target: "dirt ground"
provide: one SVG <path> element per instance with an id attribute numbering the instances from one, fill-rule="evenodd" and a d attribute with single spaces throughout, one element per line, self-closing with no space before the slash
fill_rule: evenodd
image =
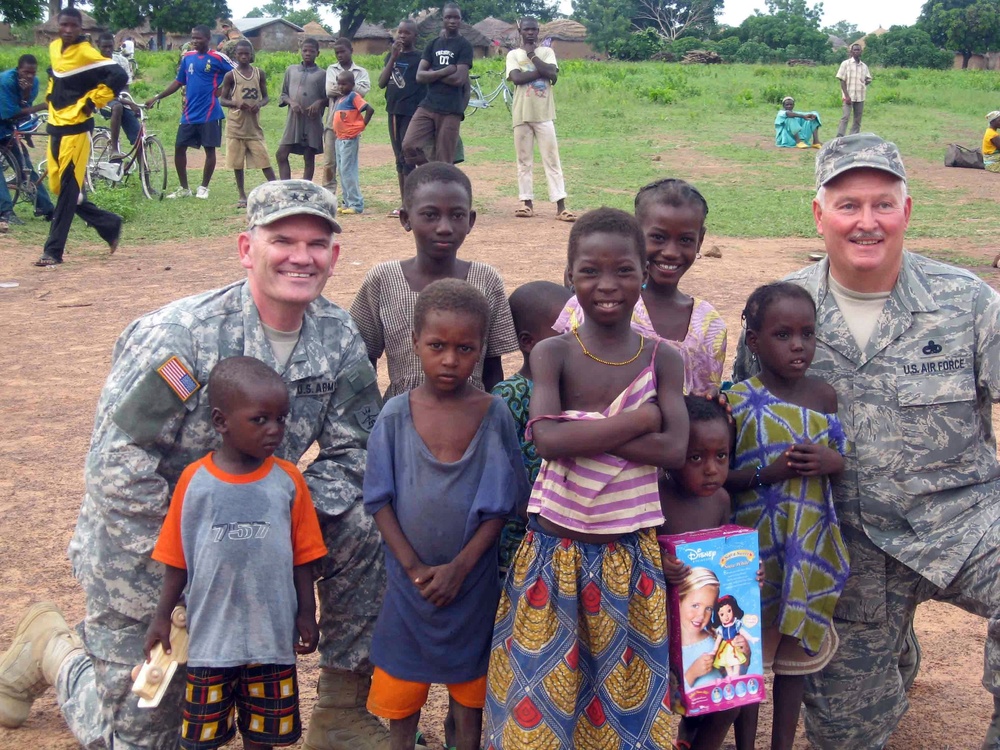
<path id="1" fill-rule="evenodd" d="M 15 232 L 0 238 L 0 282 L 18 282 L 15 288 L 0 287 L 0 307 L 5 323 L 0 333 L 0 402 L 3 406 L 0 434 L 0 631 L 0 648 L 5 647 L 25 606 L 42 599 L 56 601 L 73 623 L 83 615 L 83 597 L 71 574 L 65 551 L 72 533 L 83 488 L 81 473 L 99 390 L 107 373 L 112 345 L 119 332 L 135 317 L 177 298 L 225 284 L 241 276 L 234 238 L 140 246 L 126 244 L 111 258 L 95 243 L 85 248 L 71 247 L 64 265 L 55 270 L 32 268 L 39 248 L 20 246 Z M 943 604 L 930 603 L 918 609 L 917 629 L 924 651 L 923 668 L 911 693 L 911 708 L 892 741 L 890 748 L 978 748 L 993 705 L 980 685 L 985 621 Z M 485 209 L 463 248 L 462 256 L 498 266 L 510 290 L 532 279 L 561 280 L 569 225 L 552 220 L 552 205 L 539 202 L 533 220 L 513 219 L 514 200 L 498 198 L 497 185 L 513 178 L 513 170 L 472 166 L 468 170 Z M 711 300 L 729 323 L 731 351 L 736 345 L 741 307 L 752 288 L 808 263 L 808 253 L 822 248 L 819 240 L 736 240 L 709 235 L 704 248 L 719 246 L 723 258 L 699 260 L 682 283 L 682 289 Z M 340 261 L 325 294 L 347 308 L 365 272 L 376 262 L 412 255 L 413 242 L 395 221 L 369 213 L 346 221 Z M 62 721 L 51 691 L 40 699 L 25 726 L 17 731 L 0 730 L 0 749 L 30 747 L 41 750 L 77 747 Z M 911 249 L 960 251 L 963 256 L 982 259 L 976 270 L 995 283 L 998 277 L 989 264 L 995 250 L 969 242 L 912 242 Z M 420 724 L 434 747 L 440 747 L 444 699 L 437 687 Z M 316 656 L 300 660 L 304 720 L 314 703 Z M 382 161 L 385 156 L 372 149 L 362 161 Z M 939 170 L 945 182 L 961 170 Z M 504 364 L 508 373 L 520 365 L 513 357 Z M 382 196 L 388 201 L 393 186 L 386 186 Z M 233 238 L 240 227 L 234 215 Z M 762 738 L 769 727 L 762 721 Z M 809 747 L 803 738 L 796 747 Z"/>

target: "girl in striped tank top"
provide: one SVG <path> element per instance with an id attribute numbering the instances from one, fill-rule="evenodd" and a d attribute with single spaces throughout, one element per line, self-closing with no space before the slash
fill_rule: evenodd
<path id="1" fill-rule="evenodd" d="M 670 748 L 673 726 L 667 693 L 668 646 L 664 579 L 654 530 L 663 520 L 657 489 L 657 467 L 679 468 L 685 460 L 688 422 L 682 395 L 685 371 L 679 353 L 630 329 L 630 317 L 644 281 L 646 261 L 643 234 L 636 220 L 625 212 L 604 208 L 586 214 L 574 225 L 569 238 L 568 273 L 586 318 L 580 328 L 538 343 L 529 356 L 534 379 L 528 431 L 543 462 L 529 502 L 529 528 L 507 576 L 496 619 L 488 679 L 487 706 L 487 749 L 616 747 Z"/>

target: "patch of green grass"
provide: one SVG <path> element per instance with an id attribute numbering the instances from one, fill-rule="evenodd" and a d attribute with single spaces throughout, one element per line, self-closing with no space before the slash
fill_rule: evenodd
<path id="1" fill-rule="evenodd" d="M 782 96 L 795 96 L 797 110 L 819 110 L 822 119 L 821 140 L 832 139 L 842 110 L 834 68 L 751 65 L 690 66 L 661 63 L 627 63 L 563 60 L 555 93 L 561 157 L 574 210 L 609 205 L 629 210 L 638 187 L 653 179 L 675 175 L 699 185 L 710 203 L 709 229 L 714 235 L 814 237 L 811 213 L 815 152 L 772 148 L 772 124 Z M 947 143 L 979 144 L 985 127 L 984 114 L 994 108 L 1000 80 L 992 71 L 876 69 L 863 125 L 898 144 L 905 157 L 940 164 Z M 231 172 L 222 168 L 221 154 L 208 201 L 152 202 L 143 197 L 136 184 L 97 200 L 127 215 L 126 240 L 135 243 L 233 234 L 244 220 L 234 206 L 238 197 Z M 910 236 L 935 238 L 968 237 L 994 244 L 999 238 L 992 176 L 981 172 L 982 187 L 946 190 L 913 178 L 910 187 L 916 202 Z M 465 120 L 461 129 L 469 164 L 500 166 L 510 177 L 477 187 L 476 207 L 484 211 L 517 194 L 510 115 L 499 99 L 490 107 Z M 261 111 L 270 154 L 275 152 L 288 114 L 276 105 L 285 68 L 299 60 L 295 53 L 258 53 L 257 62 L 265 71 L 272 103 Z M 137 53 L 141 76 L 132 89 L 140 101 L 162 90 L 174 76 L 179 52 Z M 395 166 L 388 162 L 360 173 L 368 210 L 385 211 L 398 205 Z M 148 125 L 162 139 L 167 153 L 170 191 L 177 186 L 172 154 L 182 96 L 175 94 L 151 113 Z M 377 113 L 363 137 L 362 148 L 388 148 L 384 93 L 376 88 L 366 97 Z M 503 59 L 476 60 L 474 65 L 484 91 L 493 90 L 503 73 Z M 46 48 L 0 48 L 0 65 L 12 66 L 24 50 L 39 56 L 41 71 L 48 65 Z M 358 56 L 374 80 L 382 66 L 382 57 Z M 45 227 L 33 222 L 23 229 L 27 241 L 44 240 Z M 247 172 L 248 190 L 264 180 L 260 172 Z M 200 184 L 200 168 L 190 168 L 189 181 L 193 188 Z M 324 50 L 317 64 L 332 64 L 333 54 Z M 293 170 L 301 169 L 301 158 L 292 156 Z"/>

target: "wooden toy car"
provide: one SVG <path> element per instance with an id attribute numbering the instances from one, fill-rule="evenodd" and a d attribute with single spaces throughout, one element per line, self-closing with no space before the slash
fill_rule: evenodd
<path id="1" fill-rule="evenodd" d="M 138 666 L 133 671 L 134 684 L 131 691 L 139 696 L 138 707 L 143 708 L 152 708 L 158 706 L 179 664 L 186 664 L 188 653 L 188 637 L 186 607 L 178 604 L 172 612 L 170 638 L 171 654 L 166 654 L 161 643 L 157 643 L 152 649 L 149 660 Z"/>

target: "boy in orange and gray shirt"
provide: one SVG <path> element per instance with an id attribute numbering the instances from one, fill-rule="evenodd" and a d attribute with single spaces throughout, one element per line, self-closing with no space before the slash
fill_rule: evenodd
<path id="1" fill-rule="evenodd" d="M 354 91 L 355 81 L 354 73 L 343 70 L 338 76 L 337 82 L 342 96 L 337 100 L 332 117 L 333 130 L 336 136 L 336 168 L 341 180 L 341 193 L 343 204 L 338 210 L 339 215 L 359 214 L 363 212 L 364 204 L 359 185 L 359 147 L 361 134 L 372 118 L 374 110 L 363 98 Z"/>

